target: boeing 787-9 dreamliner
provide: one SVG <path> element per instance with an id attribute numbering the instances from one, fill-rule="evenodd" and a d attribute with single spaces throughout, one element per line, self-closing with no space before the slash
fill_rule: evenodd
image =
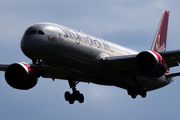
<path id="1" fill-rule="evenodd" d="M 138 52 L 104 40 L 84 33 L 81 31 L 74 30 L 60 25 L 49 23 L 40 23 L 30 26 L 25 32 L 21 41 L 21 49 L 26 56 L 33 61 L 29 64 L 24 62 L 9 64 L 0 64 L 0 70 L 5 72 L 5 78 L 7 82 L 11 87 L 22 90 L 27 90 L 34 87 L 37 83 L 39 77 L 58 79 L 62 79 L 67 80 L 72 91 L 72 94 L 68 91 L 64 93 L 65 100 L 72 104 L 77 100 L 82 104 L 84 101 L 84 96 L 76 89 L 76 85 L 80 82 L 83 82 L 114 86 L 126 89 L 128 94 L 134 99 L 139 95 L 145 98 L 148 91 L 154 90 L 165 86 L 172 82 L 174 76 L 180 75 L 180 73 L 170 73 L 169 68 L 179 65 L 180 59 L 180 50 L 166 51 L 166 45 L 169 11 L 164 11 L 151 49 L 146 51 Z"/>

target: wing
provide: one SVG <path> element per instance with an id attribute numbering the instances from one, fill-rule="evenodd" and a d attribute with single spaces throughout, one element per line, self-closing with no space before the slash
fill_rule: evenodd
<path id="1" fill-rule="evenodd" d="M 107 57 L 101 58 L 101 59 L 100 61 L 105 64 L 108 68 L 113 69 L 111 70 L 123 71 L 134 68 L 134 61 L 136 57 L 136 54 L 132 55 L 118 56 L 111 57 Z"/>
<path id="2" fill-rule="evenodd" d="M 109 57 L 105 57 L 100 59 L 101 62 L 110 69 L 113 70 L 120 72 L 125 71 L 132 69 L 135 69 L 135 61 L 137 54 L 132 55 L 119 56 Z M 173 51 L 169 51 L 159 52 L 159 53 L 166 61 L 168 68 L 175 67 L 175 66 L 179 66 L 180 60 L 180 50 L 171 50 Z M 167 77 L 180 76 L 180 72 L 176 72 L 178 73 L 172 73 L 167 75 Z"/>
<path id="3" fill-rule="evenodd" d="M 41 69 L 42 72 L 41 73 L 42 77 L 46 78 L 50 78 L 55 79 L 55 78 L 62 79 L 67 79 L 67 74 L 68 72 L 59 68 L 47 65 L 42 65 L 41 67 L 31 64 L 33 65 L 30 65 L 31 68 L 39 70 L 37 69 Z M 6 69 L 12 64 L 0 64 L 0 71 L 6 71 Z"/>
<path id="4" fill-rule="evenodd" d="M 132 55 L 117 56 L 111 57 L 105 57 L 100 59 L 101 62 L 105 65 L 112 70 L 121 71 L 125 71 L 130 69 L 134 69 L 134 62 L 137 55 L 138 54 L 134 54 Z M 67 77 L 67 71 L 65 71 L 56 67 L 45 65 L 43 65 L 41 69 L 43 70 L 43 77 L 52 78 L 66 79 Z M 161 54 L 166 61 L 167 64 L 169 68 L 172 67 L 179 66 L 180 60 L 180 50 L 174 50 L 170 51 L 161 52 L 158 54 Z M 6 71 L 6 70 L 10 64 L 0 64 L 0 71 Z M 32 66 L 33 68 L 37 68 L 38 70 L 38 66 Z M 178 75 L 175 72 L 176 76 Z M 175 76 L 174 74 L 173 76 Z"/>
<path id="5" fill-rule="evenodd" d="M 8 69 L 9 64 L 0 64 L 0 71 L 6 71 L 7 67 Z"/>
<path id="6" fill-rule="evenodd" d="M 160 52 L 160 53 L 166 61 L 167 64 L 169 68 L 172 67 L 179 66 L 180 60 L 180 50 L 174 50 L 170 51 Z"/>
<path id="7" fill-rule="evenodd" d="M 41 73 L 41 76 L 45 78 L 52 78 L 54 81 L 55 78 L 60 79 L 67 79 L 67 75 L 68 71 L 66 71 L 57 67 L 55 67 L 48 65 L 42 64 L 41 66 L 33 65 L 31 65 L 31 68 L 36 69 L 40 69 Z"/>

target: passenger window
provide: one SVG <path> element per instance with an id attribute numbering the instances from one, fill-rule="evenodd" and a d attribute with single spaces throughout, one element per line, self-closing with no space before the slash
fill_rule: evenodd
<path id="1" fill-rule="evenodd" d="M 43 35 L 45 34 L 42 30 L 38 30 L 38 34 Z"/>
<path id="2" fill-rule="evenodd" d="M 32 32 L 31 30 L 29 34 L 36 34 L 37 32 L 37 30 L 32 30 Z"/>

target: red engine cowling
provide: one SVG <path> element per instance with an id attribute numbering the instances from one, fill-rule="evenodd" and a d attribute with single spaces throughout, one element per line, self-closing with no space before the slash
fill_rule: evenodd
<path id="1" fill-rule="evenodd" d="M 35 77 L 35 73 L 34 69 L 30 68 L 30 66 L 28 64 L 24 63 L 14 63 L 9 66 L 5 72 L 5 78 L 7 83 L 12 87 L 18 89 L 26 90 L 31 88 L 35 86 L 37 83 L 37 77 Z"/>
<path id="2" fill-rule="evenodd" d="M 142 51 L 144 52 L 140 52 L 136 57 L 135 62 L 135 68 L 138 73 L 143 76 L 152 77 L 160 77 L 165 74 L 165 73 L 167 70 L 167 65 L 165 59 L 158 53 L 151 51 Z"/>

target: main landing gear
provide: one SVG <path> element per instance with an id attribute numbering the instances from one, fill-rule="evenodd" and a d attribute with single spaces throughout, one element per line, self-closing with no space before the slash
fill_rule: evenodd
<path id="1" fill-rule="evenodd" d="M 76 101 L 75 100 L 79 101 L 79 103 L 83 103 L 84 101 L 84 97 L 82 93 L 80 93 L 77 89 L 76 91 L 76 86 L 78 83 L 79 82 L 75 81 L 68 80 L 70 87 L 71 89 L 72 87 L 72 92 L 73 90 L 72 94 L 68 91 L 65 92 L 64 96 L 66 101 L 67 101 L 71 104 L 72 104 Z"/>
<path id="2" fill-rule="evenodd" d="M 127 90 L 128 95 L 129 95 L 134 99 L 138 96 L 136 95 L 141 95 L 142 98 L 145 98 L 147 95 L 146 89 L 145 91 L 144 88 L 141 86 L 134 87 L 130 86 Z"/>

